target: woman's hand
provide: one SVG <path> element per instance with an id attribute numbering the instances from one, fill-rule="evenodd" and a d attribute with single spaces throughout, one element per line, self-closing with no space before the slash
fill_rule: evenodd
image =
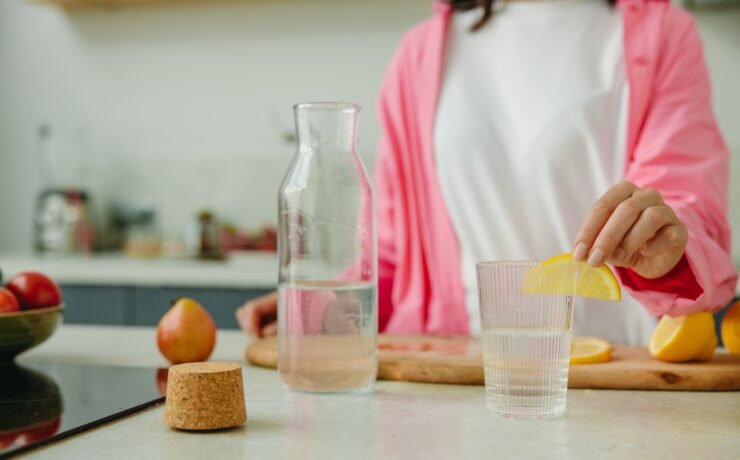
<path id="1" fill-rule="evenodd" d="M 242 329 L 251 335 L 261 337 L 275 335 L 277 332 L 277 293 L 274 292 L 249 301 L 236 310 L 236 315 L 237 321 Z"/>
<path id="2" fill-rule="evenodd" d="M 688 239 L 688 232 L 686 226 L 680 222 L 673 210 L 664 202 L 659 192 L 653 189 L 642 189 L 628 181 L 622 181 L 607 191 L 591 208 L 579 230 L 573 250 L 574 260 L 587 260 L 590 265 L 597 266 L 603 262 L 608 262 L 616 266 L 629 268 L 644 278 L 656 278 L 666 274 L 677 264 L 683 255 Z"/>

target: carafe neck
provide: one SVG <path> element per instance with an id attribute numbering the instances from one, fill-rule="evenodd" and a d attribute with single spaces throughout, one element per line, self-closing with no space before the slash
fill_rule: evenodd
<path id="1" fill-rule="evenodd" d="M 337 153 L 356 153 L 357 133 L 360 106 L 352 103 L 332 102 L 298 104 L 294 106 L 298 148 L 299 153 L 304 152 L 309 152 L 326 154 Z"/>

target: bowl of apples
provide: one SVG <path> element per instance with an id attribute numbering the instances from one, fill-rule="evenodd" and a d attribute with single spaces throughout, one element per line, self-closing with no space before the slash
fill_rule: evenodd
<path id="1" fill-rule="evenodd" d="M 63 315 L 64 308 L 60 289 L 56 282 L 42 273 L 34 272 L 23 272 L 10 279 L 6 285 L 0 288 L 0 363 L 12 362 L 17 355 L 43 342 L 50 337 L 58 325 Z"/>

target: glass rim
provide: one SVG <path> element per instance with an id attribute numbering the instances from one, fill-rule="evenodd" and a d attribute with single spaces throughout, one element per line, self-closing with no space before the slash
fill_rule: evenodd
<path id="1" fill-rule="evenodd" d="M 357 103 L 337 101 L 318 101 L 316 102 L 307 102 L 294 104 L 294 110 L 305 110 L 328 111 L 355 112 L 361 112 L 361 105 Z"/>
<path id="2" fill-rule="evenodd" d="M 476 268 L 482 268 L 505 267 L 517 267 L 535 265 L 539 264 L 543 261 L 537 260 L 490 260 L 488 261 L 481 261 L 476 263 Z"/>
<path id="3" fill-rule="evenodd" d="M 482 261 L 475 263 L 476 271 L 482 271 L 496 269 L 504 269 L 508 268 L 513 269 L 535 267 L 541 265 L 544 261 L 534 260 L 491 260 L 489 261 Z M 555 269 L 563 271 L 568 270 L 572 270 L 573 265 L 565 264 L 567 265 L 561 265 L 550 265 L 548 269 L 553 270 Z"/>

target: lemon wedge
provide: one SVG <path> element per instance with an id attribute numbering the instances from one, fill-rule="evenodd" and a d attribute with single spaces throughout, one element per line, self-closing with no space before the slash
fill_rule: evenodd
<path id="1" fill-rule="evenodd" d="M 568 283 L 566 278 L 573 275 L 573 271 L 577 271 L 577 278 L 575 288 L 575 294 L 582 297 L 605 300 L 617 301 L 621 300 L 621 289 L 617 279 L 609 267 L 605 263 L 597 267 L 592 267 L 586 263 L 574 261 L 570 253 L 565 253 L 546 260 L 533 269 L 525 281 L 525 288 L 527 292 L 541 294 L 559 294 L 563 295 L 570 294 L 573 289 L 572 282 Z"/>
<path id="2" fill-rule="evenodd" d="M 570 364 L 591 364 L 608 362 L 611 358 L 611 352 L 612 348 L 609 342 L 600 338 L 594 337 L 573 337 L 571 346 L 570 357 Z"/>
<path id="3" fill-rule="evenodd" d="M 712 314 L 707 311 L 695 314 L 677 317 L 663 316 L 656 327 L 650 340 L 649 349 L 652 356 L 663 361 L 680 362 L 711 359 L 709 350 L 713 351 L 716 346 L 716 336 L 714 330 L 714 320 Z"/>
<path id="4" fill-rule="evenodd" d="M 730 354 L 740 354 L 740 301 L 733 304 L 727 311 L 722 319 L 721 328 L 721 335 L 724 346 Z"/>

